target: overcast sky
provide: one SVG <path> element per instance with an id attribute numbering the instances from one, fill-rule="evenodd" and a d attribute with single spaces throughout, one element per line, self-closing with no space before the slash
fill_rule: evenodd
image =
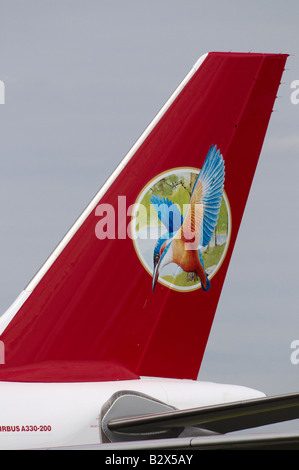
<path id="1" fill-rule="evenodd" d="M 299 106 L 291 103 L 291 82 L 299 79 L 299 0 L 225 0 L 42 0 L 0 0 L 0 79 L 5 83 L 5 105 L 0 105 L 0 155 L 1 161 L 0 184 L 0 277 L 0 312 L 4 312 L 27 284 L 62 237 L 128 151 L 151 120 L 200 56 L 208 51 L 281 52 L 290 54 L 270 123 L 256 175 L 212 330 L 199 379 L 251 386 L 271 395 L 299 391 L 299 366 L 291 363 L 291 342 L 299 337 L 299 242 L 298 202 L 299 190 Z"/>

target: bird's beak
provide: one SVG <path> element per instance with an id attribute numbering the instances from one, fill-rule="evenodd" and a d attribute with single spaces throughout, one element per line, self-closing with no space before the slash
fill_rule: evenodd
<path id="1" fill-rule="evenodd" d="M 160 261 L 157 261 L 155 264 L 153 272 L 152 288 L 152 292 L 154 292 L 155 287 L 158 280 L 159 275 Z"/>

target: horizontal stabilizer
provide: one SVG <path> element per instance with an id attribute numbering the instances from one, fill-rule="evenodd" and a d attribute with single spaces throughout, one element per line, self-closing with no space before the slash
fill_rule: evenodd
<path id="1" fill-rule="evenodd" d="M 111 420 L 108 424 L 110 431 L 126 433 L 132 433 L 145 432 L 152 433 L 164 427 L 171 428 L 193 426 L 197 426 L 218 433 L 226 433 L 290 420 L 299 418 L 299 393 L 262 398 L 220 405 L 204 407 L 186 410 L 171 411 L 165 413 Z"/>

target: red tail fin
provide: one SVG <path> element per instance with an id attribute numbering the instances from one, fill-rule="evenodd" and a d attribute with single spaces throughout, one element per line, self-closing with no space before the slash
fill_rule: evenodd
<path id="1" fill-rule="evenodd" d="M 241 220 L 286 60 L 286 55 L 226 53 L 209 53 L 198 62 L 137 143 L 27 288 L 24 303 L 6 314 L 2 320 L 3 325 L 10 320 L 0 337 L 5 346 L 6 366 L 19 366 L 34 362 L 60 360 L 99 360 L 115 362 L 140 375 L 183 378 L 196 378 L 201 362 Z M 190 221 L 191 229 L 197 231 L 199 245 L 188 250 L 183 239 L 177 236 L 183 219 L 188 210 L 191 192 L 200 209 Z M 172 216 L 164 219 L 161 201 L 166 209 L 173 206 Z M 209 150 L 219 157 L 216 163 L 206 160 Z M 205 173 L 198 173 L 206 161 Z"/>

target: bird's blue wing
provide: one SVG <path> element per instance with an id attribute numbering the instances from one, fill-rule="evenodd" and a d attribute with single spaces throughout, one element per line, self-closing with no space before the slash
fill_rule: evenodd
<path id="1" fill-rule="evenodd" d="M 158 195 L 153 195 L 150 199 L 151 204 L 153 205 L 157 212 L 159 218 L 169 233 L 173 233 L 177 231 L 182 226 L 183 218 L 178 206 L 167 198 L 161 197 Z"/>
<path id="2" fill-rule="evenodd" d="M 200 237 L 200 244 L 203 246 L 207 246 L 214 232 L 218 219 L 220 207 L 223 195 L 225 171 L 224 166 L 224 161 L 219 149 L 217 151 L 217 146 L 211 146 L 206 158 L 204 164 L 194 185 L 193 192 L 200 184 L 202 188 L 202 197 L 201 202 L 204 208 L 203 218 Z"/>

